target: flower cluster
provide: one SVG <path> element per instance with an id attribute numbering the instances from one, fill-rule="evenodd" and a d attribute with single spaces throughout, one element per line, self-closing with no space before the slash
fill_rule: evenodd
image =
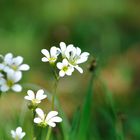
<path id="1" fill-rule="evenodd" d="M 12 53 L 9 53 L 4 56 L 1 56 L 2 63 L 1 61 L 0 66 L 0 91 L 2 92 L 6 92 L 10 89 L 11 89 L 16 92 L 20 92 L 22 89 L 21 85 L 17 83 L 22 79 L 22 71 L 26 71 L 30 69 L 29 65 L 25 64 L 21 64 L 23 63 L 23 57 L 20 56 L 14 57 Z"/>
<path id="2" fill-rule="evenodd" d="M 56 122 L 61 122 L 62 120 L 61 118 L 57 116 L 58 114 L 58 112 L 56 111 L 51 111 L 46 115 L 43 111 L 42 109 L 38 108 L 38 106 L 41 102 L 43 99 L 47 98 L 47 95 L 44 94 L 44 90 L 40 89 L 41 90 L 38 90 L 36 94 L 31 90 L 28 90 L 27 93 L 28 95 L 24 97 L 26 100 L 30 101 L 29 109 L 33 109 L 37 115 L 38 116 L 34 118 L 34 123 L 35 123 L 42 127 L 46 127 L 48 125 L 52 127 L 55 127 L 56 126 Z"/>
<path id="3" fill-rule="evenodd" d="M 75 46 L 71 44 L 67 46 L 64 42 L 60 42 L 60 47 L 58 48 L 53 46 L 52 48 L 51 46 L 50 53 L 48 50 L 44 49 L 41 50 L 41 52 L 46 56 L 42 58 L 43 63 L 44 62 L 49 62 L 51 64 L 55 64 L 58 59 L 58 57 L 61 53 L 61 57 L 62 61 L 61 62 L 57 62 L 57 64 L 56 65 L 59 70 L 59 75 L 60 77 L 64 77 L 66 75 L 71 76 L 75 69 L 79 71 L 81 73 L 83 73 L 83 69 L 78 65 L 85 62 L 88 60 L 89 54 L 88 52 L 84 52 L 82 53 L 80 48 L 78 47 L 73 47 Z"/>

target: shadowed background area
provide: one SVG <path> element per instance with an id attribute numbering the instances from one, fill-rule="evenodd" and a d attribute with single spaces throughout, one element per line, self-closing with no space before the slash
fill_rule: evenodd
<path id="1" fill-rule="evenodd" d="M 88 62 L 82 65 L 84 72 L 82 75 L 76 71 L 74 73 L 71 77 L 66 77 L 60 80 L 57 93 L 60 99 L 61 105 L 71 122 L 75 111 L 82 106 L 86 95 L 87 87 L 90 77 L 90 72 L 88 71 L 88 67 L 95 56 L 97 63 L 97 67 L 94 79 L 94 88 L 91 113 L 91 122 L 89 127 L 89 131 L 87 136 L 87 140 L 115 140 L 112 130 L 119 132 L 121 129 L 119 121 L 123 122 L 123 134 L 125 140 L 140 140 L 140 87 L 140 54 L 140 0 L 62 0 L 58 1 L 54 0 L 15 0 L 11 1 L 7 0 L 0 0 L 0 54 L 3 55 L 11 51 L 15 56 L 20 55 L 24 57 L 24 63 L 29 64 L 31 68 L 29 72 L 24 72 L 22 81 L 21 82 L 24 87 L 23 93 L 13 93 L 9 92 L 2 97 L 0 103 L 0 140 L 6 140 L 10 139 L 10 130 L 15 128 L 19 124 L 24 121 L 19 119 L 23 112 L 22 110 L 24 102 L 23 98 L 27 90 L 26 83 L 33 83 L 47 89 L 48 91 L 52 92 L 53 84 L 53 80 L 49 64 L 41 62 L 42 55 L 40 50 L 43 48 L 49 49 L 51 46 L 55 46 L 59 47 L 59 43 L 63 41 L 67 44 L 73 44 L 79 47 L 84 51 L 90 52 L 90 58 Z M 112 128 L 110 108 L 110 100 L 102 83 L 104 83 L 108 88 L 109 93 L 113 98 L 114 109 L 117 115 L 117 122 L 114 130 Z M 28 126 L 31 119 L 31 114 L 27 111 L 23 128 L 27 130 L 30 130 Z M 46 110 L 50 106 L 48 102 L 44 102 L 44 107 Z M 25 140 L 31 139 L 27 136 Z M 29 132 L 26 133 L 30 136 Z"/>

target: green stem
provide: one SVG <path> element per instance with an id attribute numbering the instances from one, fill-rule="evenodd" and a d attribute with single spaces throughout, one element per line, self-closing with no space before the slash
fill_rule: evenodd
<path id="1" fill-rule="evenodd" d="M 55 108 L 55 97 L 56 93 L 59 80 L 59 77 L 58 77 L 56 72 L 54 70 L 55 76 L 54 74 L 55 77 L 54 90 L 52 98 L 52 108 L 51 106 L 52 112 Z M 52 128 L 50 127 L 49 126 L 48 132 L 46 138 L 46 140 L 49 140 L 51 135 Z"/>
<path id="2" fill-rule="evenodd" d="M 47 135 L 46 140 L 49 140 L 51 135 L 52 128 L 50 127 L 49 127 Z"/>
<path id="3" fill-rule="evenodd" d="M 36 140 L 35 132 L 36 134 L 35 130 L 36 132 L 35 127 L 36 127 L 34 123 L 33 124 L 33 140 Z M 33 120 L 34 120 L 36 113 L 34 109 L 33 112 Z"/>

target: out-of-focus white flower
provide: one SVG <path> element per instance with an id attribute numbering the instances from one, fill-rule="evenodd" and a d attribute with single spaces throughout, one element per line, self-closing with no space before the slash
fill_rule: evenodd
<path id="1" fill-rule="evenodd" d="M 11 134 L 13 139 L 16 140 L 22 140 L 23 138 L 26 134 L 25 132 L 22 132 L 22 128 L 21 127 L 17 127 L 15 131 L 13 130 L 11 130 Z"/>
<path id="2" fill-rule="evenodd" d="M 46 56 L 42 58 L 43 63 L 44 62 L 48 62 L 52 64 L 52 63 L 56 63 L 54 62 L 56 61 L 58 56 L 60 53 L 60 49 L 56 47 L 52 46 L 54 47 L 51 47 L 50 52 L 48 50 L 44 49 L 41 50 L 42 54 L 43 54 Z"/>
<path id="3" fill-rule="evenodd" d="M 44 94 L 44 90 L 41 89 L 37 91 L 36 96 L 35 94 L 32 90 L 28 90 L 27 92 L 28 96 L 23 97 L 27 100 L 32 101 L 30 102 L 34 105 L 36 105 L 42 102 L 40 101 L 48 97 L 47 96 L 47 95 Z"/>
<path id="4" fill-rule="evenodd" d="M 63 59 L 62 63 L 60 62 L 57 63 L 57 68 L 60 69 L 59 74 L 60 78 L 61 77 L 65 76 L 65 74 L 69 76 L 73 74 L 71 73 L 75 70 L 74 69 L 71 65 L 70 67 L 68 60 L 67 62 L 67 59 Z"/>
<path id="5" fill-rule="evenodd" d="M 10 89 L 11 89 L 16 92 L 20 92 L 22 89 L 21 85 L 17 84 L 16 84 L 19 80 L 20 82 L 20 80 L 22 77 L 21 72 L 16 72 L 12 70 L 9 70 L 7 74 L 7 79 L 1 78 L 0 81 L 1 86 L 0 89 L 2 92 L 5 92 L 9 90 Z"/>
<path id="6" fill-rule="evenodd" d="M 9 53 L 7 54 L 3 57 L 3 63 L 0 64 L 0 69 L 3 69 L 3 71 L 7 72 L 10 70 L 8 69 L 13 69 L 15 71 L 25 71 L 29 70 L 30 66 L 29 68 L 29 65 L 25 64 L 21 64 L 23 63 L 23 57 L 19 56 L 15 57 L 14 58 L 12 53 Z"/>
<path id="7" fill-rule="evenodd" d="M 83 73 L 83 70 L 80 66 L 79 68 L 79 64 L 84 63 L 86 61 L 87 61 L 89 54 L 90 53 L 86 52 L 81 53 L 81 49 L 77 47 L 76 48 L 74 47 L 68 47 L 65 54 L 66 54 L 66 58 L 68 59 L 69 64 L 75 68 L 81 73 Z"/>
<path id="8" fill-rule="evenodd" d="M 38 108 L 37 107 L 36 112 L 38 116 L 39 117 L 34 118 L 34 123 L 36 123 L 41 126 L 44 127 L 48 125 L 52 127 L 55 127 L 57 122 L 62 122 L 62 118 L 61 118 L 57 116 L 58 114 L 58 112 L 56 111 L 50 111 L 46 116 L 44 113 L 42 109 Z"/>

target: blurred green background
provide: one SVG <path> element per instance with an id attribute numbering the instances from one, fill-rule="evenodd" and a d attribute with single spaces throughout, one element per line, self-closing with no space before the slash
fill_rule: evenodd
<path id="1" fill-rule="evenodd" d="M 0 0 L 0 54 L 5 54 L 11 51 L 15 56 L 20 55 L 24 57 L 24 62 L 30 65 L 31 68 L 29 72 L 25 72 L 23 78 L 22 83 L 33 83 L 47 89 L 51 92 L 53 85 L 53 78 L 48 64 L 41 62 L 42 53 L 40 52 L 43 47 L 48 49 L 52 46 L 57 46 L 58 48 L 60 42 L 63 41 L 67 44 L 71 43 L 79 47 L 84 51 L 90 52 L 90 58 L 88 62 L 82 66 L 84 70 L 84 74 L 82 75 L 75 71 L 73 76 L 64 78 L 60 81 L 58 89 L 58 94 L 63 109 L 71 122 L 74 112 L 76 112 L 77 108 L 81 108 L 82 105 L 86 96 L 87 86 L 89 82 L 90 74 L 87 67 L 95 56 L 97 63 L 97 68 L 95 72 L 94 83 L 94 90 L 91 113 L 91 121 L 87 138 L 87 140 L 115 140 L 112 127 L 110 107 L 110 101 L 103 86 L 103 82 L 107 86 L 109 93 L 113 96 L 113 100 L 114 108 L 118 121 L 123 122 L 123 134 L 125 140 L 140 140 L 140 1 L 138 0 L 58 0 Z M 19 119 L 22 114 L 22 104 L 24 104 L 23 98 L 28 88 L 26 87 L 24 93 L 8 93 L 3 96 L 0 102 L 0 140 L 8 140 L 10 137 L 10 130 L 16 128 L 17 124 L 21 125 L 22 120 Z M 118 122 L 116 123 L 115 130 L 120 131 L 121 129 Z M 22 127 L 27 130 L 31 129 L 26 125 Z M 30 121 L 27 116 L 27 122 L 23 121 L 25 125 Z M 47 109 L 49 105 L 44 104 Z M 27 135 L 25 139 L 30 139 Z"/>

